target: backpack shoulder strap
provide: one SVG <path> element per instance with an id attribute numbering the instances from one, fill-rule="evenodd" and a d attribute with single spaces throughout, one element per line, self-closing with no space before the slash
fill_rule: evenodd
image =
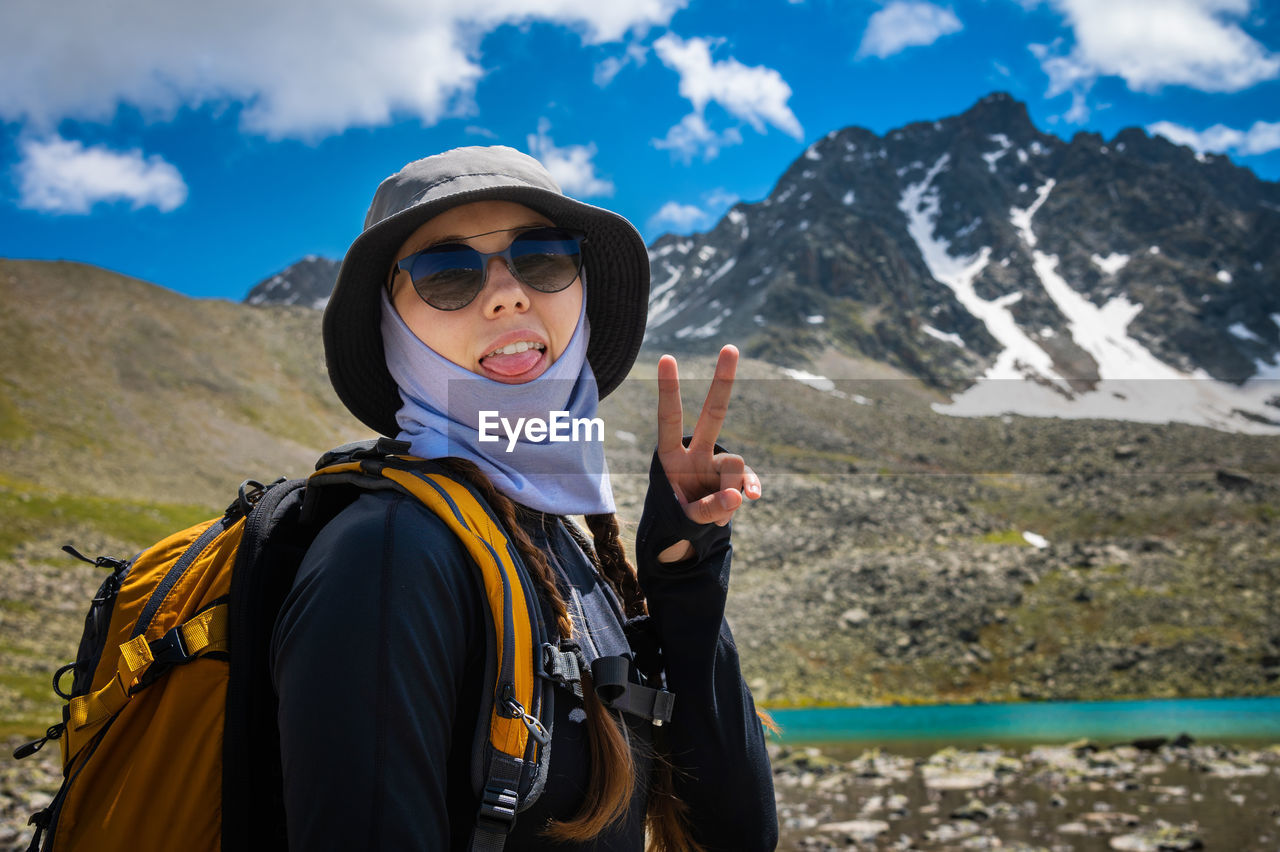
<path id="1" fill-rule="evenodd" d="M 270 676 L 270 640 L 277 615 L 314 531 L 299 521 L 307 480 L 290 479 L 247 494 L 241 489 L 247 515 L 229 591 L 229 669 L 223 742 L 222 849 L 227 850 L 262 850 L 286 848 L 283 785 L 275 693 Z"/>
<path id="2" fill-rule="evenodd" d="M 485 701 L 491 705 L 487 733 L 482 744 L 478 735 L 473 783 L 481 800 L 472 849 L 499 850 L 518 813 L 537 799 L 545 779 L 551 735 L 552 691 L 540 678 L 542 650 L 548 634 L 534 586 L 514 544 L 483 498 L 438 464 L 404 455 L 387 453 L 386 441 L 380 446 L 361 446 L 354 454 L 326 456 L 308 483 L 308 501 L 324 501 L 324 492 L 339 486 L 373 489 L 392 488 L 412 496 L 444 522 L 464 546 L 477 568 L 487 604 L 492 669 L 485 685 Z"/>

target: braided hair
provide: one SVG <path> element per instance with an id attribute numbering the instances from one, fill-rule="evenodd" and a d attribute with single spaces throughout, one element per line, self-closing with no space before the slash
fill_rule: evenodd
<path id="1" fill-rule="evenodd" d="M 590 765 L 586 796 L 578 814 L 569 821 L 551 821 L 544 833 L 558 842 L 584 842 L 593 839 L 625 816 L 636 784 L 636 763 L 621 724 L 600 701 L 591 685 L 589 673 L 583 673 L 583 699 L 587 717 Z M 516 504 L 498 490 L 473 462 L 449 457 L 438 462 L 478 490 L 492 508 L 525 563 L 544 603 L 550 608 L 560 639 L 573 639 L 572 621 L 546 554 L 534 545 L 518 520 Z M 617 596 L 628 618 L 645 614 L 647 607 L 634 567 L 628 562 L 620 534 L 620 525 L 616 514 L 593 514 L 585 518 L 593 539 L 590 543 L 571 522 L 565 526 Z M 687 805 L 679 799 L 674 790 L 674 767 L 664 752 L 660 738 L 655 738 L 654 768 L 648 780 L 646 822 L 649 852 L 700 852 L 701 848 L 692 838 L 687 817 Z"/>

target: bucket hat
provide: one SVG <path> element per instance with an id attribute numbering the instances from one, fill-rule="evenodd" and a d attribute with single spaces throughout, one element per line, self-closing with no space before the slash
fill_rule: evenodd
<path id="1" fill-rule="evenodd" d="M 602 399 L 620 384 L 626 376 L 640 348 L 645 327 L 650 280 L 648 254 L 641 236 L 623 216 L 567 197 L 540 161 L 507 146 L 458 148 L 413 162 L 381 183 L 368 210 L 363 229 L 345 255 L 323 319 L 323 335 L 328 373 L 339 398 L 357 418 L 380 434 L 394 437 L 399 431 L 395 416 L 402 403 L 397 386 L 387 369 L 380 330 L 381 294 L 397 250 L 418 227 L 451 207 L 476 201 L 499 200 L 519 203 L 546 216 L 556 225 L 586 232 L 582 263 L 591 281 L 586 313 L 592 329 L 587 354 Z"/>

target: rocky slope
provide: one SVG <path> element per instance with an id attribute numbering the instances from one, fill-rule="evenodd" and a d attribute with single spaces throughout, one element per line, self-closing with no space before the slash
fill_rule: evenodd
<path id="1" fill-rule="evenodd" d="M 1262 694 L 1280 690 L 1280 534 L 1273 524 L 1280 510 L 1280 457 L 1276 437 L 1223 434 L 1188 426 L 1012 417 L 956 419 L 940 416 L 929 405 L 938 395 L 915 382 L 863 363 L 827 364 L 826 371 L 868 375 L 818 389 L 770 365 L 748 360 L 742 370 L 722 442 L 744 455 L 765 479 L 765 497 L 735 520 L 735 576 L 729 611 L 748 674 L 762 700 L 772 705 Z M 651 366 L 641 363 L 618 396 L 605 401 L 606 422 L 645 424 L 656 396 Z M 630 425 L 638 434 L 631 454 L 615 451 L 610 464 L 637 473 L 654 433 Z M 642 477 L 617 477 L 627 517 L 639 510 Z M 698 382 L 686 382 L 688 421 L 700 403 Z M 707 375 L 711 361 L 685 357 L 683 367 Z"/>

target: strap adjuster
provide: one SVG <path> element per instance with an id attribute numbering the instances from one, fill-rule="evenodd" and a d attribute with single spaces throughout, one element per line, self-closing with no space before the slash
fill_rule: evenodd
<path id="1" fill-rule="evenodd" d="M 594 685 L 598 696 L 606 706 L 652 722 L 657 727 L 671 721 L 675 695 L 671 692 L 642 685 L 629 679 L 630 662 L 624 657 L 601 657 L 593 661 L 591 666 Z"/>
<path id="2" fill-rule="evenodd" d="M 581 676 L 585 666 L 580 650 L 576 644 L 562 640 L 559 647 L 551 643 L 544 643 L 542 647 L 542 667 L 541 676 L 563 687 L 570 688 L 578 698 L 582 697 Z"/>
<path id="3" fill-rule="evenodd" d="M 518 796 L 516 791 L 503 787 L 485 786 L 477 816 L 477 829 L 505 835 L 509 834 L 515 822 Z"/>

